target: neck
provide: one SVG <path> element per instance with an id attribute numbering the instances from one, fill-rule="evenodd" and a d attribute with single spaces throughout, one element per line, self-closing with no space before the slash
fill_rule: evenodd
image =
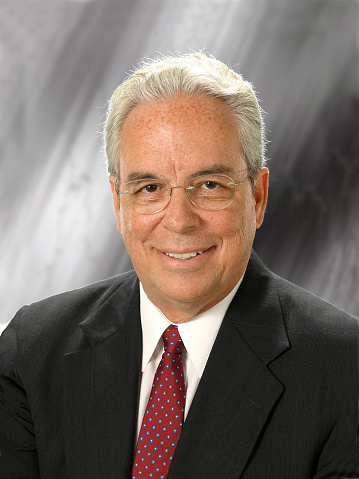
<path id="1" fill-rule="evenodd" d="M 203 297 L 195 301 L 184 302 L 180 302 L 172 300 L 170 298 L 160 301 L 146 290 L 141 283 L 143 291 L 147 297 L 166 317 L 170 321 L 175 324 L 179 324 L 188 322 L 200 314 L 205 312 L 214 307 L 229 295 L 231 295 L 231 301 L 242 281 L 244 274 L 243 274 L 239 281 L 229 290 L 224 291 L 221 295 L 217 296 L 215 300 L 205 302 Z"/>

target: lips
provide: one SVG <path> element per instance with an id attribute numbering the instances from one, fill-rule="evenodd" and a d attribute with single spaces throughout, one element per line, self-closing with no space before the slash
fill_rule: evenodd
<path id="1" fill-rule="evenodd" d="M 167 255 L 173 258 L 183 260 L 191 259 L 192 258 L 203 253 L 203 251 L 194 251 L 196 252 L 191 252 L 179 254 L 175 253 L 164 253 Z"/>

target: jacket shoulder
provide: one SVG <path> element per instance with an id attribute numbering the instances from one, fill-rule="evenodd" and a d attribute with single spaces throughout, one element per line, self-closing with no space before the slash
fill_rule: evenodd
<path id="1" fill-rule="evenodd" d="M 353 343 L 357 348 L 358 340 L 358 319 L 332 304 L 297 285 L 277 275 L 269 270 L 259 259 L 253 252 L 248 267 L 251 268 L 252 285 L 251 289 L 256 291 L 257 296 L 262 294 L 264 298 L 274 297 L 278 297 L 289 338 L 306 338 L 311 337 L 314 341 L 325 336 L 326 341 L 343 341 L 347 344 Z"/>
<path id="2" fill-rule="evenodd" d="M 76 342 L 77 337 L 80 333 L 79 324 L 98 310 L 106 303 L 111 302 L 113 296 L 119 301 L 128 299 L 134 291 L 138 282 L 136 274 L 133 270 L 122 274 L 76 289 L 49 297 L 21 308 L 3 332 L 0 338 L 0 354 L 6 354 L 7 350 L 21 349 L 23 353 L 30 353 L 38 347 L 46 348 L 47 338 L 51 338 L 53 348 L 55 343 L 64 344 Z M 118 294 L 123 289 L 123 294 Z"/>
<path id="3" fill-rule="evenodd" d="M 301 340 L 307 342 L 312 342 L 314 346 L 325 341 L 328 349 L 342 350 L 349 348 L 353 351 L 357 351 L 358 347 L 358 339 L 359 323 L 358 319 L 323 299 L 292 283 L 284 279 L 274 275 L 277 286 L 278 294 L 286 323 L 289 336 L 293 342 L 296 340 Z"/>
<path id="4" fill-rule="evenodd" d="M 54 314 L 59 315 L 60 311 L 73 311 L 81 309 L 90 310 L 94 310 L 103 303 L 119 288 L 125 283 L 129 281 L 131 285 L 137 277 L 135 272 L 132 269 L 131 271 L 109 278 L 72 290 L 57 294 L 23 307 L 19 310 L 25 312 L 27 316 L 30 315 L 35 318 L 39 318 L 44 314 Z"/>

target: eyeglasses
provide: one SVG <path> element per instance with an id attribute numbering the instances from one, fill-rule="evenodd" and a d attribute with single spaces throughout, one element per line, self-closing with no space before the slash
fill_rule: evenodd
<path id="1" fill-rule="evenodd" d="M 205 210 L 221 210 L 226 208 L 232 203 L 237 186 L 242 185 L 249 176 L 249 171 L 243 180 L 236 182 L 229 176 L 218 174 L 214 174 L 199 176 L 188 181 L 186 186 L 177 185 L 172 187 L 165 180 L 146 178 L 129 182 L 125 191 L 119 191 L 120 182 L 118 178 L 116 180 L 116 191 L 118 195 L 129 195 L 128 199 L 136 212 L 141 215 L 148 215 L 155 214 L 165 209 L 169 203 L 174 188 L 183 188 L 186 192 L 188 198 L 195 207 Z"/>

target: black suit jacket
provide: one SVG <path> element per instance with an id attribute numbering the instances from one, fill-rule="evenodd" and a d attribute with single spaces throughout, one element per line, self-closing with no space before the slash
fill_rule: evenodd
<path id="1" fill-rule="evenodd" d="M 187 417 L 168 475 L 168 479 L 262 479 L 290 479 L 359 477 L 356 443 L 358 335 L 357 320 L 296 286 L 274 275 L 252 254 L 244 279 L 225 316 Z M 85 288 L 59 295 L 21 309 L 2 336 L 0 344 L 1 384 L 1 478 L 84 479 L 130 479 L 134 451 L 142 349 L 138 279 L 133 271 Z"/>

